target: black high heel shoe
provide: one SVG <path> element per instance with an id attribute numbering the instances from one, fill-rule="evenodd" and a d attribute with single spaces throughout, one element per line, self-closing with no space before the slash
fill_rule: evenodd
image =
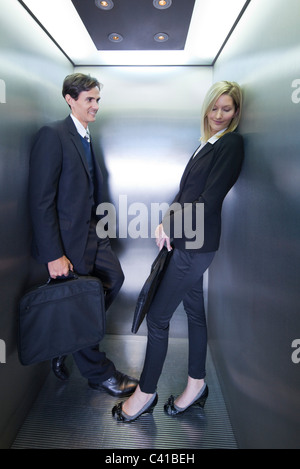
<path id="1" fill-rule="evenodd" d="M 126 423 L 135 421 L 140 415 L 148 413 L 152 413 L 154 408 L 156 405 L 158 401 L 158 396 L 156 392 L 149 401 L 143 406 L 141 410 L 132 416 L 131 416 L 127 414 L 122 410 L 123 402 L 121 402 L 115 406 L 113 407 L 112 412 L 113 417 L 118 421 Z"/>
<path id="2" fill-rule="evenodd" d="M 168 415 L 172 416 L 185 412 L 186 410 L 192 406 L 200 406 L 202 409 L 204 406 L 209 393 L 208 387 L 205 383 L 198 394 L 197 394 L 195 398 L 189 405 L 184 408 L 178 407 L 174 402 L 175 399 L 173 395 L 170 396 L 164 406 L 164 410 Z"/>

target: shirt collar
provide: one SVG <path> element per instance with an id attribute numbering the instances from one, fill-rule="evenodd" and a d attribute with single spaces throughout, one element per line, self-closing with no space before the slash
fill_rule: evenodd
<path id="1" fill-rule="evenodd" d="M 70 118 L 71 117 L 78 132 L 83 138 L 87 135 L 86 134 L 90 135 L 89 133 L 89 129 L 84 127 L 78 119 L 72 114 L 70 114 Z"/>
<path id="2" fill-rule="evenodd" d="M 195 157 L 204 146 L 208 143 L 212 144 L 213 145 L 220 137 L 220 135 L 228 128 L 225 128 L 223 129 L 211 137 L 208 141 L 204 141 L 203 137 L 200 138 L 201 143 L 199 147 L 197 149 L 192 157 L 192 158 L 196 158 Z"/>
<path id="3" fill-rule="evenodd" d="M 227 128 L 225 128 L 221 130 L 208 139 L 207 142 L 204 142 L 201 137 L 202 144 L 203 143 L 207 143 L 214 144 L 220 137 L 222 133 L 224 133 Z"/>

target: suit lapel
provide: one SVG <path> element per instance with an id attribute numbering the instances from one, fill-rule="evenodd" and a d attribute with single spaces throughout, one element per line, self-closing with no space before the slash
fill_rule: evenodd
<path id="1" fill-rule="evenodd" d="M 74 124 L 71 117 L 69 116 L 68 116 L 65 121 L 67 126 L 70 137 L 78 152 L 80 156 L 82 162 L 88 175 L 89 177 L 90 175 L 87 160 L 83 146 L 81 142 L 80 137 Z"/>
<path id="2" fill-rule="evenodd" d="M 198 160 L 207 154 L 212 149 L 213 145 L 210 143 L 206 143 L 206 145 L 200 150 L 196 156 L 191 159 L 191 163 L 195 164 Z"/>
<path id="3" fill-rule="evenodd" d="M 98 195 L 98 199 L 101 200 L 101 195 L 103 179 L 102 173 L 99 165 L 94 155 L 92 140 L 91 141 L 91 147 L 93 162 L 94 162 L 95 176 L 94 185 L 91 178 L 87 160 L 83 146 L 79 135 L 71 117 L 69 116 L 65 119 L 65 123 L 68 131 L 68 134 L 78 153 L 80 158 L 89 178 L 91 191 L 93 191 L 95 184 L 96 186 L 96 191 Z"/>
<path id="4" fill-rule="evenodd" d="M 198 152 L 198 154 L 194 157 L 193 155 L 190 159 L 184 171 L 181 182 L 184 183 L 185 180 L 189 173 L 196 163 L 208 153 L 212 150 L 213 146 L 212 144 L 208 143 Z"/>

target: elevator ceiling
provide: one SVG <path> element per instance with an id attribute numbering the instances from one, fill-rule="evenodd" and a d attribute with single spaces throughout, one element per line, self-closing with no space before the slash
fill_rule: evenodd
<path id="1" fill-rule="evenodd" d="M 241 19 L 249 1 L 238 0 L 77 0 L 19 0 L 29 13 L 70 60 L 75 66 L 112 65 L 213 65 L 220 52 L 233 32 L 237 24 Z"/>

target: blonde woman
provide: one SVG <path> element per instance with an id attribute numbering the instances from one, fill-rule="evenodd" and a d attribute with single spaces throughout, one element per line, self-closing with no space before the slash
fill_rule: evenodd
<path id="1" fill-rule="evenodd" d="M 203 297 L 203 275 L 211 263 L 218 248 L 221 232 L 221 212 L 223 200 L 239 176 L 244 156 L 243 138 L 236 130 L 240 120 L 242 105 L 242 91 L 236 82 L 222 81 L 212 85 L 204 100 L 201 118 L 201 143 L 192 156 L 185 169 L 180 184 L 179 191 L 172 204 L 176 209 L 168 212 L 156 230 L 156 242 L 160 250 L 164 245 L 169 249 L 175 249 L 147 316 L 148 338 L 145 360 L 139 383 L 134 393 L 125 402 L 121 402 L 112 409 L 112 414 L 118 421 L 131 422 L 143 414 L 152 412 L 158 400 L 157 387 L 167 352 L 168 345 L 169 323 L 178 305 L 182 302 L 187 315 L 189 344 L 188 375 L 187 384 L 181 395 L 175 398 L 171 395 L 164 406 L 165 412 L 172 416 L 183 412 L 193 405 L 203 407 L 208 396 L 208 387 L 205 381 L 206 371 L 207 331 Z M 202 206 L 203 222 L 200 226 L 197 222 L 197 210 Z M 191 229 L 186 234 L 184 229 L 179 229 L 191 223 L 195 229 L 191 238 Z"/>

